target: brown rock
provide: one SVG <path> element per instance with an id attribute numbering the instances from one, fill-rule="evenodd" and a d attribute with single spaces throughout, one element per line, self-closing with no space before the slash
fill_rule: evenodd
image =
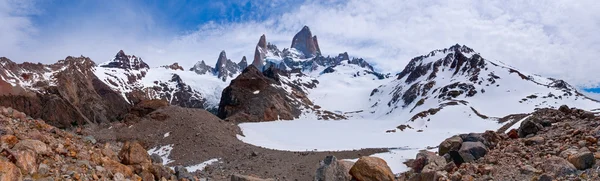
<path id="1" fill-rule="evenodd" d="M 19 140 L 13 135 L 3 135 L 0 139 L 1 144 L 4 146 L 2 146 L 3 148 L 6 143 L 7 148 L 12 148 L 17 144 Z"/>
<path id="2" fill-rule="evenodd" d="M 106 157 L 105 157 L 103 158 L 102 159 L 103 167 L 108 171 L 109 171 L 114 174 L 119 173 L 120 173 L 126 176 L 132 176 L 133 174 L 133 170 L 129 167 L 118 162 L 114 160 L 112 160 Z"/>
<path id="3" fill-rule="evenodd" d="M 592 167 L 595 163 L 595 158 L 593 154 L 591 152 L 587 151 L 588 152 L 579 152 L 568 156 L 568 161 L 572 164 L 578 169 L 580 170 L 584 170 Z"/>
<path id="4" fill-rule="evenodd" d="M 151 163 L 150 157 L 149 156 L 147 152 L 139 143 L 135 142 L 125 142 L 120 152 L 119 153 L 119 158 L 121 158 L 121 162 L 124 164 L 128 165 L 132 165 L 146 163 Z"/>
<path id="5" fill-rule="evenodd" d="M 440 144 L 438 149 L 438 153 L 441 157 L 442 156 L 450 151 L 454 151 L 459 150 L 463 141 L 461 137 L 457 135 L 456 135 L 449 138 L 448 138 L 441 143 Z"/>
<path id="6" fill-rule="evenodd" d="M 536 136 L 532 137 L 523 139 L 524 144 L 529 146 L 530 145 L 536 145 L 543 144 L 545 140 L 543 137 L 539 136 Z"/>
<path id="7" fill-rule="evenodd" d="M 29 150 L 21 150 L 16 154 L 16 158 L 17 160 L 16 165 L 19 167 L 28 174 L 32 174 L 36 172 L 37 170 L 36 155 L 33 151 Z"/>
<path id="8" fill-rule="evenodd" d="M 18 150 L 29 150 L 33 151 L 38 154 L 41 154 L 45 155 L 50 153 L 50 150 L 46 144 L 38 140 L 37 140 L 25 139 L 27 140 L 22 140 L 16 144 L 13 148 L 13 149 Z"/>
<path id="9" fill-rule="evenodd" d="M 0 159 L 0 180 L 5 181 L 20 181 L 22 180 L 22 176 L 20 171 L 19 168 L 12 163 L 9 162 L 5 160 Z"/>
<path id="10" fill-rule="evenodd" d="M 549 173 L 554 173 L 557 177 L 564 176 L 574 173 L 577 170 L 573 164 L 572 164 L 568 161 L 562 158 L 554 156 L 552 156 L 544 161 L 544 163 L 540 165 L 540 167 L 544 172 Z"/>
<path id="11" fill-rule="evenodd" d="M 363 156 L 358 160 L 350 170 L 350 174 L 356 179 L 360 181 L 394 181 L 394 175 L 389 167 L 386 162 L 382 159 L 375 157 L 369 157 Z"/>
<path id="12" fill-rule="evenodd" d="M 155 165 L 150 166 L 149 171 L 153 174 L 155 178 L 170 178 L 171 174 L 170 169 L 167 168 L 157 164 L 153 164 Z"/>
<path id="13" fill-rule="evenodd" d="M 512 129 L 507 133 L 509 134 L 507 134 L 509 138 L 514 139 L 515 139 L 519 138 L 518 131 L 516 129 Z"/>
<path id="14" fill-rule="evenodd" d="M 154 175 L 148 171 L 143 171 L 142 173 L 141 171 L 140 177 L 141 177 L 143 181 L 154 181 L 155 179 Z"/>

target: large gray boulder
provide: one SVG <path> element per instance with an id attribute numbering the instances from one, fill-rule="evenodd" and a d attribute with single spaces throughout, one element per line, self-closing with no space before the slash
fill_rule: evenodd
<path id="1" fill-rule="evenodd" d="M 324 160 L 320 162 L 320 165 L 316 172 L 314 181 L 348 181 L 352 179 L 352 176 L 348 173 L 353 165 L 353 163 L 349 161 L 343 161 L 339 160 L 334 156 L 327 156 Z"/>

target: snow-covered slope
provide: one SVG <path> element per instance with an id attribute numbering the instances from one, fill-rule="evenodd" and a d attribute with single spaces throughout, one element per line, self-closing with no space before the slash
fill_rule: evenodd
<path id="1" fill-rule="evenodd" d="M 122 51 L 115 58 L 108 62 L 100 64 L 100 66 L 94 68 L 94 72 L 97 77 L 123 96 L 127 100 L 133 103 L 141 99 L 164 99 L 173 105 L 179 105 L 183 107 L 187 107 L 209 109 L 216 109 L 220 101 L 221 91 L 229 84 L 225 77 L 233 77 L 237 75 L 237 72 L 228 72 L 227 75 L 219 76 L 213 72 L 201 74 L 193 70 L 188 71 L 175 64 L 170 66 L 164 66 L 152 68 L 146 67 L 136 69 L 111 66 L 103 66 L 109 65 L 117 60 Z M 134 56 L 124 56 L 127 57 L 136 57 Z"/>
<path id="2" fill-rule="evenodd" d="M 473 50 L 465 46 L 456 45 L 448 48 L 433 51 L 429 54 L 412 59 L 403 71 L 393 78 L 377 79 L 377 75 L 360 72 L 366 68 L 344 62 L 332 68 L 321 68 L 308 74 L 320 82 L 315 88 L 308 90 L 308 97 L 316 104 L 328 110 L 337 110 L 344 113 L 348 120 L 332 121 L 316 120 L 307 115 L 298 120 L 240 124 L 244 136 L 237 137 L 244 142 L 273 149 L 298 151 L 317 150 L 321 151 L 348 150 L 367 148 L 392 148 L 390 152 L 373 155 L 385 159 L 396 174 L 407 169 L 402 163 L 406 159 L 413 158 L 419 150 L 434 147 L 446 138 L 456 134 L 498 129 L 506 123 L 498 123 L 498 118 L 512 114 L 533 112 L 536 108 L 557 107 L 563 104 L 589 110 L 600 107 L 600 103 L 582 95 L 564 81 L 528 74 L 500 62 L 485 59 Z"/>
<path id="3" fill-rule="evenodd" d="M 377 118 L 393 118 L 403 120 L 414 128 L 421 129 L 425 126 L 437 123 L 427 123 L 432 114 L 445 113 L 448 106 L 460 106 L 471 115 L 478 115 L 481 119 L 502 117 L 511 114 L 532 112 L 535 108 L 558 107 L 565 104 L 570 106 L 589 110 L 598 107 L 598 102 L 588 98 L 579 93 L 575 88 L 563 81 L 525 73 L 496 61 L 486 59 L 466 46 L 456 45 L 445 49 L 433 51 L 426 55 L 417 57 L 411 60 L 404 70 L 398 75 L 397 79 L 374 90 L 371 99 L 371 107 L 363 116 Z"/>

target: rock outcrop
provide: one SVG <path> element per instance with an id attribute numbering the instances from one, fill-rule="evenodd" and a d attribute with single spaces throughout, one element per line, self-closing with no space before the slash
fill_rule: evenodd
<path id="1" fill-rule="evenodd" d="M 316 56 L 320 54 L 320 51 L 316 36 L 313 36 L 308 26 L 304 26 L 301 31 L 298 32 L 294 37 L 292 41 L 291 48 L 293 48 L 297 50 L 303 54 L 302 58 L 311 58 Z"/>
<path id="2" fill-rule="evenodd" d="M 236 79 L 232 80 L 229 86 L 224 89 L 219 106 L 218 116 L 223 119 L 239 122 L 251 122 L 270 121 L 282 119 L 283 120 L 290 120 L 299 116 L 301 112 L 298 101 L 290 99 L 289 94 L 282 88 L 275 86 L 283 84 L 276 78 L 280 75 L 275 73 L 270 77 L 266 76 L 255 67 L 251 65 L 242 72 Z"/>

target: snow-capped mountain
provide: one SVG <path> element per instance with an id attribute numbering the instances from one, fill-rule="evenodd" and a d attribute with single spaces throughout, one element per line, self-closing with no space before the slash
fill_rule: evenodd
<path id="1" fill-rule="evenodd" d="M 499 118 L 510 114 L 531 112 L 538 108 L 556 108 L 564 104 L 580 108 L 589 109 L 599 106 L 598 102 L 582 95 L 572 86 L 563 81 L 525 73 L 500 62 L 486 59 L 469 47 L 457 44 L 448 48 L 433 51 L 428 54 L 413 58 L 402 72 L 397 75 L 396 79 L 373 90 L 370 96 L 370 106 L 362 116 L 388 117 L 400 118 L 413 128 L 417 127 L 421 129 L 435 123 L 431 122 L 434 118 L 441 119 L 445 116 L 433 116 L 438 114 L 442 115 L 446 112 L 451 112 L 449 107 L 458 107 L 468 117 L 474 116 L 483 119 Z"/>
<path id="2" fill-rule="evenodd" d="M 225 50 L 220 52 L 218 60 L 214 68 L 206 64 L 203 60 L 196 63 L 190 70 L 202 75 L 207 74 L 211 74 L 221 79 L 225 82 L 229 79 L 234 78 L 241 73 L 241 71 L 247 67 L 247 63 L 245 55 L 239 63 L 235 63 L 227 58 Z"/>
<path id="3" fill-rule="evenodd" d="M 98 77 L 115 91 L 120 93 L 127 100 L 133 104 L 145 99 L 164 99 L 173 105 L 178 105 L 184 107 L 199 108 L 215 110 L 220 100 L 220 93 L 227 84 L 227 78 L 232 77 L 238 74 L 239 68 L 237 64 L 231 68 L 231 61 L 226 58 L 225 52 L 222 52 L 219 57 L 219 69 L 215 69 L 201 62 L 189 71 L 187 71 L 176 63 L 166 66 L 151 68 L 139 58 L 132 55 L 125 55 L 123 51 L 119 51 L 115 58 L 94 68 L 94 72 Z M 133 65 L 141 64 L 146 66 L 133 66 L 137 68 L 128 68 L 128 66 L 112 66 L 115 65 Z"/>

